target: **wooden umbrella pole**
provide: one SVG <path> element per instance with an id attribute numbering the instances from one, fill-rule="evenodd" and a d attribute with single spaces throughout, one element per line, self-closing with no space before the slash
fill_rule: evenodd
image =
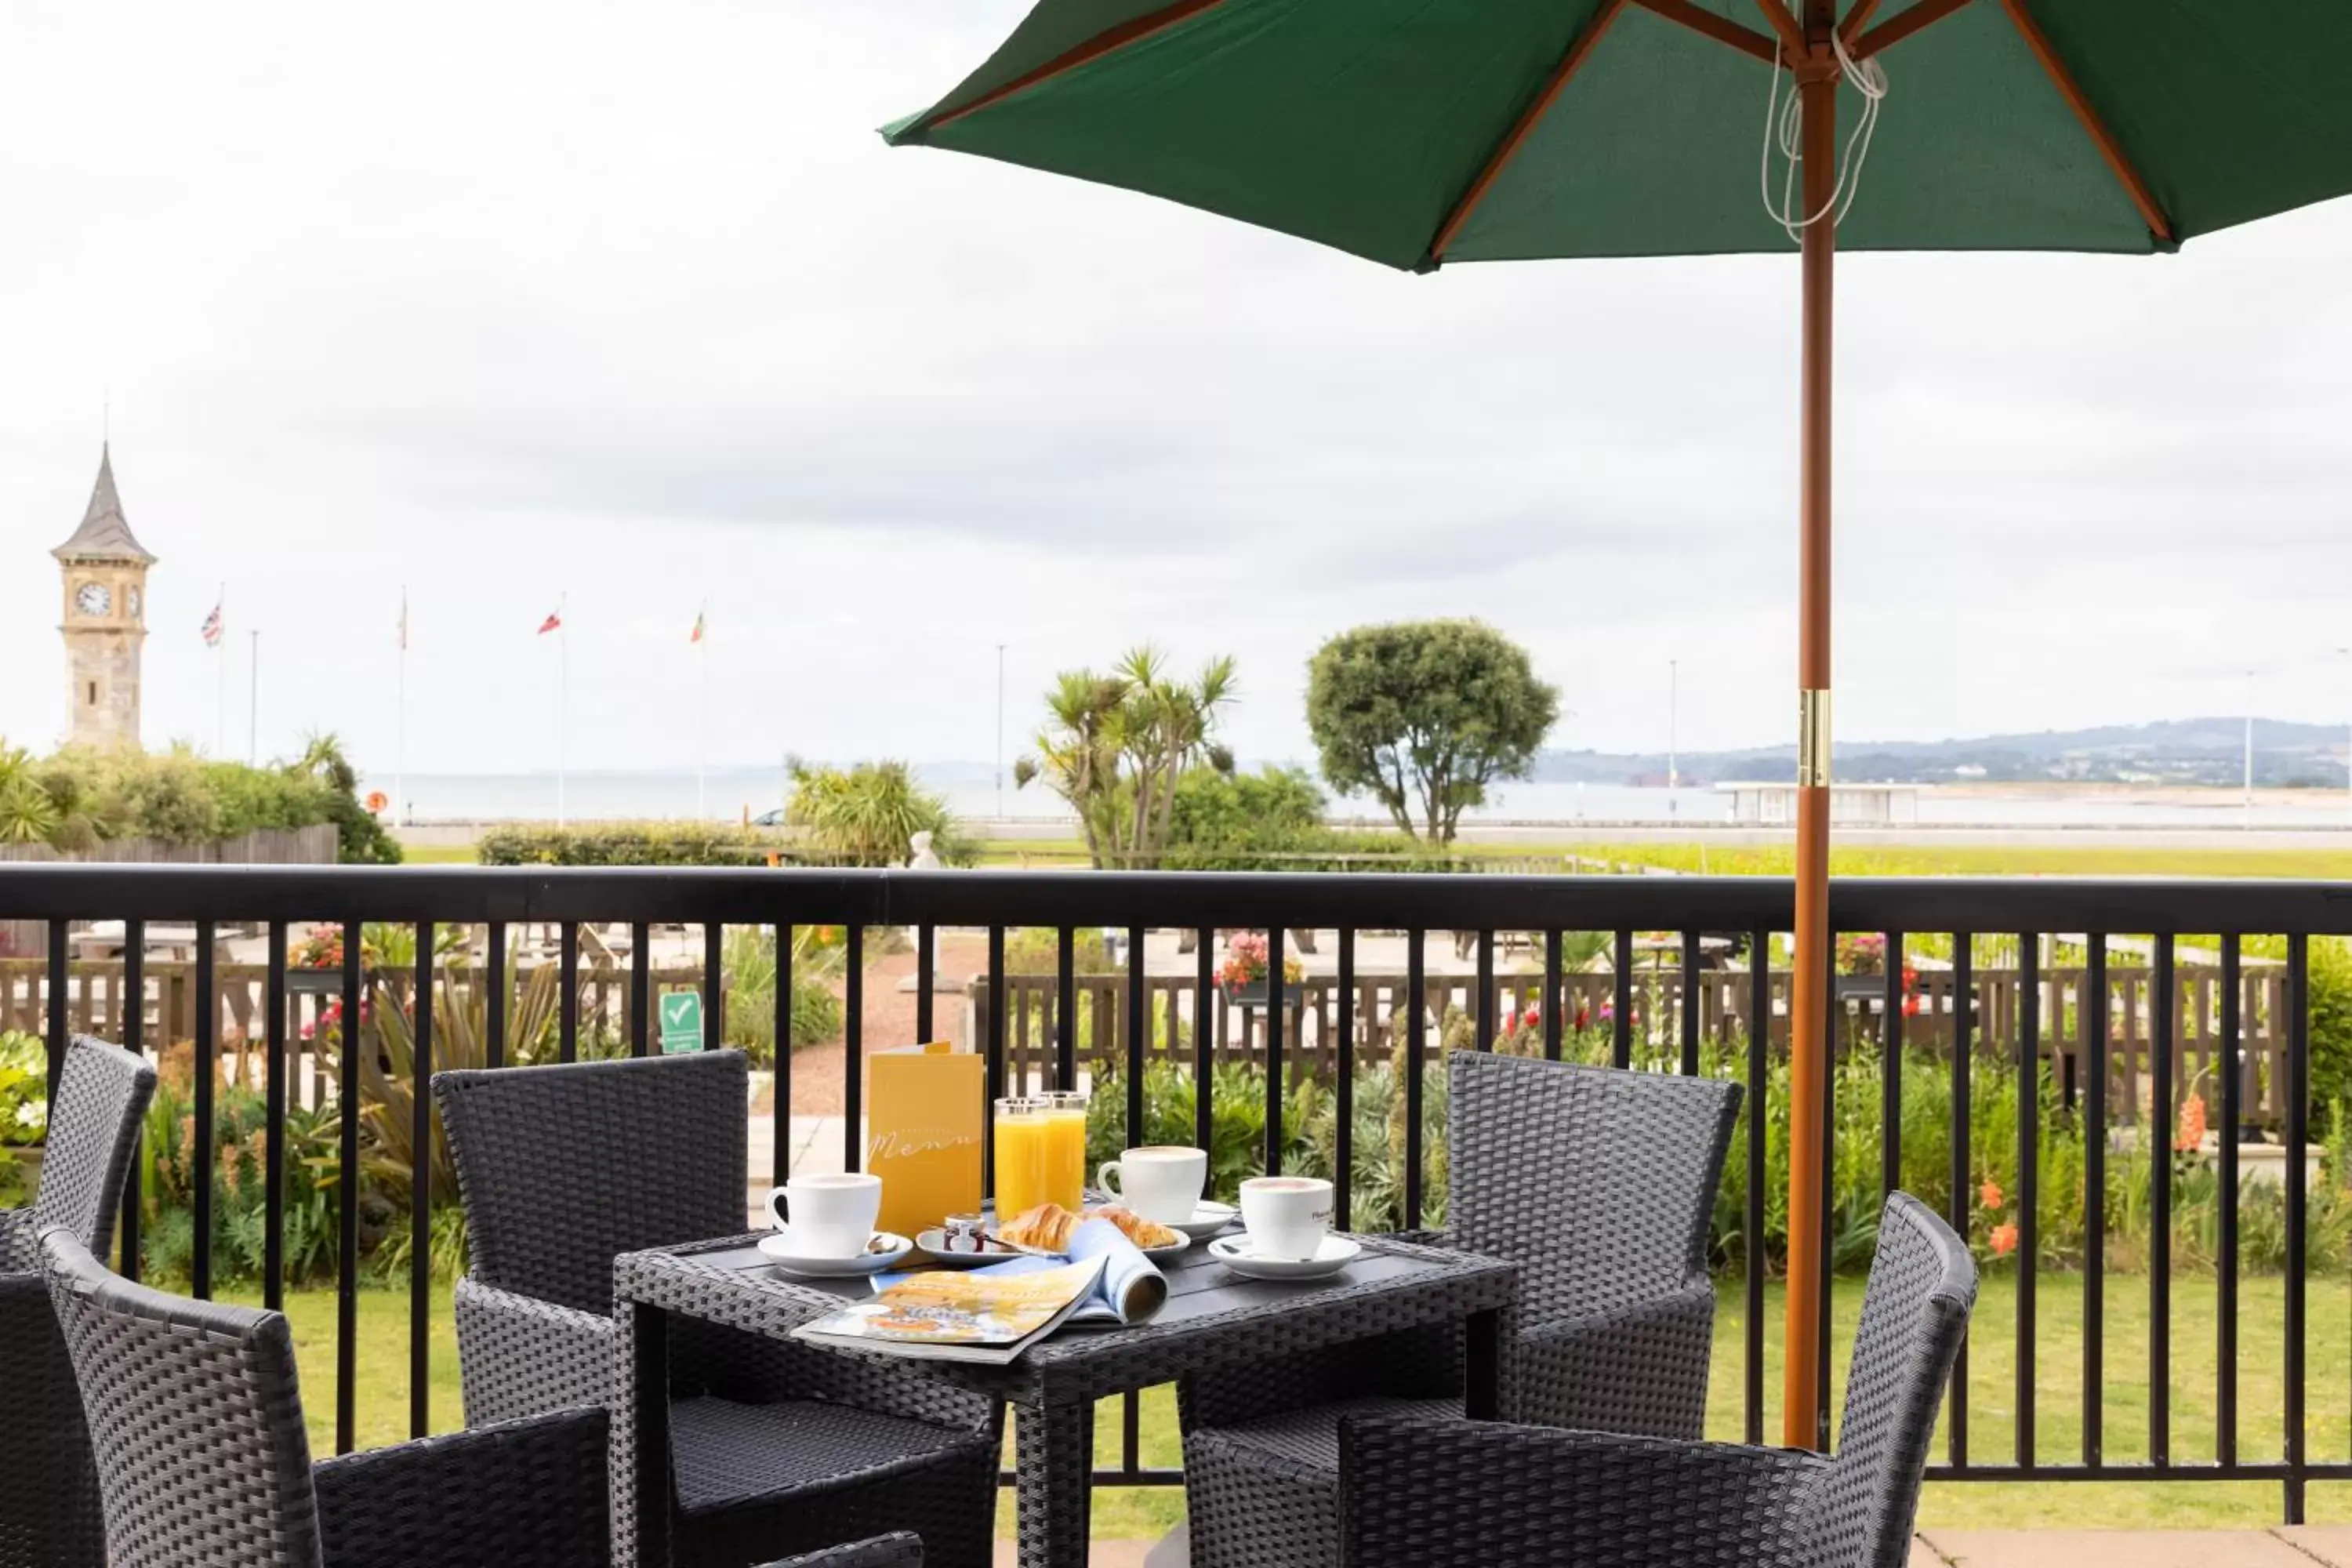
<path id="1" fill-rule="evenodd" d="M 1805 20 L 1811 53 L 1798 71 L 1801 108 L 1802 215 L 1818 218 L 1803 230 L 1801 488 L 1800 741 L 1791 1021 L 1789 1243 L 1783 1404 L 1785 1445 L 1819 1447 L 1823 1434 L 1820 1399 L 1825 1063 L 1831 963 L 1828 880 L 1831 691 L 1832 423 L 1834 213 L 1823 210 L 1833 198 L 1837 165 L 1836 100 L 1839 68 L 1827 39 L 1835 18 L 1828 0 L 1809 0 Z"/>

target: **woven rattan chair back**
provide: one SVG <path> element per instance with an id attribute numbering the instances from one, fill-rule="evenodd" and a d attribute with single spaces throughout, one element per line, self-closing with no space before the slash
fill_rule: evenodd
<path id="1" fill-rule="evenodd" d="M 1538 1323 L 1597 1312 L 1677 1289 L 1704 1274 L 1709 1220 L 1740 1099 L 1738 1085 L 1724 1080 L 1598 1068 L 1479 1051 L 1456 1051 L 1449 1059 L 1447 1231 L 1455 1247 L 1521 1264 L 1524 1320 Z"/>
<path id="2" fill-rule="evenodd" d="M 60 1226 L 42 1236 L 51 1299 L 80 1388 L 98 1469 L 111 1568 L 318 1568 L 321 1554 L 317 1510 L 290 1333 L 282 1315 L 181 1299 L 131 1283 L 108 1271 L 77 1238 Z"/>
<path id="3" fill-rule="evenodd" d="M 612 1311 L 614 1258 L 625 1251 L 739 1234 L 746 1229 L 748 1065 L 741 1052 L 717 1051 L 614 1061 L 435 1074 L 432 1084 L 456 1167 L 469 1231 L 473 1278 L 488 1286 L 601 1314 Z"/>
<path id="4" fill-rule="evenodd" d="M 1908 1559 L 1917 1494 L 1937 1413 L 1977 1291 L 1977 1270 L 1965 1245 L 1924 1203 L 1897 1192 L 1886 1203 L 1850 1364 L 1845 1401 L 1833 1459 L 1814 1486 L 1799 1538 L 1813 1568 L 1902 1568 Z"/>
<path id="5" fill-rule="evenodd" d="M 153 1068 L 137 1055 L 93 1038 L 79 1036 L 68 1043 L 47 1128 L 47 1143 L 34 1206 L 37 1227 L 64 1226 L 90 1248 L 101 1248 L 111 1237 L 131 1152 L 157 1078 Z"/>

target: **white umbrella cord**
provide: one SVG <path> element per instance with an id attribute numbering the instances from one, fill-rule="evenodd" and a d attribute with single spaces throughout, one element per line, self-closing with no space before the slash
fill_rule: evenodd
<path id="1" fill-rule="evenodd" d="M 1795 174 L 1802 159 L 1802 95 L 1793 90 L 1785 101 L 1778 96 L 1783 64 L 1777 57 L 1771 69 L 1759 180 L 1761 198 L 1768 213 L 1794 241 L 1801 241 L 1805 229 L 1834 214 L 1832 224 L 1843 222 L 1854 199 L 1888 82 L 1883 68 L 1875 58 L 1858 60 L 1852 56 L 1843 37 L 1833 29 L 1830 37 L 1843 79 L 1863 98 L 1863 110 L 1841 153 L 1835 183 L 1819 210 L 1802 216 L 1796 216 Z M 1783 164 L 1783 176 L 1776 201 L 1771 174 L 1776 148 Z"/>

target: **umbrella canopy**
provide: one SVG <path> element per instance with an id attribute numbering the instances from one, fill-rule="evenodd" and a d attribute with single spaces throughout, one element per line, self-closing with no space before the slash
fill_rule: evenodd
<path id="1" fill-rule="evenodd" d="M 1417 271 L 1461 261 L 1802 250 L 1798 765 L 1784 1440 L 1800 1445 L 1826 1437 L 1821 1218 L 1832 931 L 1827 908 L 1830 756 L 1831 368 L 1834 249 L 2172 250 L 2185 238 L 2352 191 L 2352 0 L 1042 0 L 995 53 L 936 105 L 884 129 L 891 143 L 940 146 L 1147 193 Z"/>
<path id="2" fill-rule="evenodd" d="M 1161 196 L 1409 269 L 1454 261 L 1792 250 L 1759 197 L 1768 67 L 1782 46 L 1768 10 L 1754 0 L 1044 0 L 990 58 L 931 108 L 886 129 L 887 140 L 966 152 Z M 1968 0 L 1850 5 L 1852 54 L 1879 59 L 1891 84 L 1863 170 L 1866 193 L 1838 225 L 1840 248 L 2143 251 L 2352 190 L 2352 6 L 2340 0 Z M 1859 121 L 1861 95 L 1842 85 L 1838 123 Z"/>

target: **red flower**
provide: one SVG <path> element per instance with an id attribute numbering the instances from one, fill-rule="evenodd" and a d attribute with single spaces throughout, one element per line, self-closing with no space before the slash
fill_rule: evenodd
<path id="1" fill-rule="evenodd" d="M 2016 1250 L 2019 1241 L 2019 1230 L 2014 1223 L 2005 1223 L 1992 1228 L 1988 1238 L 1995 1257 L 2006 1257 Z"/>
<path id="2" fill-rule="evenodd" d="M 2183 1102 L 2180 1109 L 2174 1145 L 2175 1152 L 2194 1152 L 2200 1149 L 2207 1131 L 2207 1113 L 2202 1095 L 2191 1094 Z"/>
<path id="3" fill-rule="evenodd" d="M 1979 1187 L 1979 1199 L 1981 1206 L 1989 1211 L 2000 1208 L 2004 1200 L 2002 1189 L 1997 1182 L 1988 1179 Z"/>

